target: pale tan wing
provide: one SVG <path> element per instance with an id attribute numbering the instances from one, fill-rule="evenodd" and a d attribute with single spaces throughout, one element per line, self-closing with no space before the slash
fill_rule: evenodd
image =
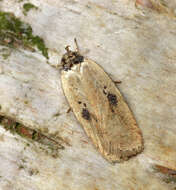
<path id="1" fill-rule="evenodd" d="M 61 77 L 64 93 L 76 117 L 83 127 L 88 136 L 92 139 L 93 143 L 100 152 L 108 161 L 113 162 L 118 162 L 126 160 L 131 157 L 139 153 L 143 150 L 143 142 L 141 132 L 137 125 L 132 113 L 123 98 L 120 92 L 112 81 L 109 77 L 99 65 L 94 62 L 90 60 L 85 60 L 80 64 L 76 65 L 67 71 L 62 71 Z"/>

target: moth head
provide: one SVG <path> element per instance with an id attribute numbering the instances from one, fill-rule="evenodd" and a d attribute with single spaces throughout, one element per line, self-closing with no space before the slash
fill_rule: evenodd
<path id="1" fill-rule="evenodd" d="M 66 49 L 66 53 L 63 56 L 61 60 L 61 64 L 63 69 L 66 71 L 70 70 L 72 66 L 76 65 L 74 64 L 79 64 L 84 61 L 84 58 L 79 52 L 76 40 L 75 38 L 75 43 L 77 47 L 77 50 L 75 51 L 71 51 L 69 48 L 69 46 L 66 46 L 65 51 Z"/>

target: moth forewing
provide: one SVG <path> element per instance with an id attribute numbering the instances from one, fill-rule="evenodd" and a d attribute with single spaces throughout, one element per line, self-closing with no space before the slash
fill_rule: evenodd
<path id="1" fill-rule="evenodd" d="M 135 155 L 139 153 L 143 150 L 143 142 L 141 132 L 137 125 L 132 113 L 123 98 L 120 92 L 110 78 L 104 71 L 101 67 L 92 60 L 86 59 L 77 52 L 68 51 L 63 57 L 62 60 L 63 69 L 61 73 L 61 78 L 63 90 L 66 97 L 77 119 L 80 123 L 84 129 L 86 133 L 90 138 L 96 148 L 97 148 L 104 158 L 111 162 L 120 162 L 126 160 Z"/>

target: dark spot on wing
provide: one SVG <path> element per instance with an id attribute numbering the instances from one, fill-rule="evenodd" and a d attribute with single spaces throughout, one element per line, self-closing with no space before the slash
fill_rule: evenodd
<path id="1" fill-rule="evenodd" d="M 82 111 L 82 117 L 87 120 L 90 120 L 90 115 L 89 111 L 85 108 L 83 108 Z"/>
<path id="2" fill-rule="evenodd" d="M 84 107 L 86 107 L 86 103 L 84 103 Z"/>
<path id="3" fill-rule="evenodd" d="M 109 93 L 108 93 L 107 97 L 110 104 L 114 106 L 116 106 L 118 101 L 117 102 L 117 98 L 116 95 Z"/>
<path id="4" fill-rule="evenodd" d="M 78 104 L 81 104 L 83 102 L 79 101 L 78 100 Z"/>

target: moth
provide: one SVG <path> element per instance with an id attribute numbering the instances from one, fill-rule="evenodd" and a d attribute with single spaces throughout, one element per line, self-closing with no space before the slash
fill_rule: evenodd
<path id="1" fill-rule="evenodd" d="M 76 51 L 71 51 L 67 45 L 66 51 L 61 60 L 62 69 L 61 73 L 61 77 L 62 87 L 67 100 L 77 119 L 84 129 L 89 138 L 91 139 L 94 145 L 105 159 L 112 163 L 121 162 L 127 160 L 131 157 L 143 151 L 143 140 L 141 132 L 132 113 L 124 99 L 122 95 L 114 83 L 102 68 L 102 67 L 93 61 L 82 56 L 79 51 L 78 46 Z M 76 39 L 75 41 L 77 46 Z"/>

